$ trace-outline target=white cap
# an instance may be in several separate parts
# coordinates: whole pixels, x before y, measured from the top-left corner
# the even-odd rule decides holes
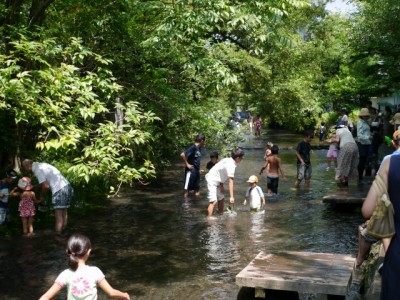
[[[258,177],[255,175],[251,175],[253,176],[250,176],[248,180],[247,181],[247,182],[252,183],[258,183]]]

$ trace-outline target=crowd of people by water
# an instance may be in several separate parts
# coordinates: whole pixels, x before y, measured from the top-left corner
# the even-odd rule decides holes
[[[356,125],[351,122],[345,109],[341,109],[340,118],[334,126],[334,130],[330,132],[325,123],[321,123],[318,132],[319,144],[329,144],[327,155],[327,172],[334,168],[335,172],[334,179],[341,188],[348,188],[350,178],[357,180],[357,185],[364,185],[368,183],[363,178],[367,176],[373,179],[378,175],[382,178],[394,207],[394,211],[400,211],[400,199],[398,199],[400,183],[400,175],[396,172],[400,163],[400,110],[394,116],[390,116],[390,108],[385,110],[385,117],[369,103],[367,107],[361,108]],[[234,179],[236,166],[243,161],[244,151],[238,148],[233,150],[230,157],[224,158],[220,161],[214,160],[205,177],[208,191],[208,216],[213,216],[215,207],[220,215],[224,209],[224,184],[228,182],[229,202],[232,206],[235,202],[234,191]],[[258,177],[250,174],[244,204],[250,203],[250,211],[259,211],[265,204],[268,196],[278,193],[279,176],[287,180],[282,166],[282,162],[278,155],[279,147],[269,142],[266,147],[265,160],[260,171],[259,176],[267,168],[267,186],[268,190],[265,195],[258,184]],[[400,273],[400,242],[396,234],[390,239],[383,239],[384,248],[386,253],[384,262],[380,270],[382,277],[382,286],[381,299],[400,299],[397,292],[397,286],[399,282],[396,275]],[[182,152],[181,156],[185,164],[185,199],[188,195],[189,191],[193,190],[199,196],[201,147],[205,144],[205,136],[200,135],[196,137],[195,144]],[[298,189],[303,181],[306,188],[310,187],[312,174],[311,154],[312,150],[311,143],[314,137],[315,130],[305,130],[303,140],[296,145],[297,169],[296,179],[294,185]],[[362,215],[366,218],[366,222],[359,227],[359,249],[355,262],[355,268],[359,269],[368,254],[371,244],[381,240],[369,236],[366,225],[375,208],[377,196],[376,192],[371,186],[362,209]],[[380,154],[379,149],[385,141],[393,146],[396,151],[384,157]],[[395,217],[396,232],[400,231],[400,221]],[[261,135],[257,132],[256,139]]]

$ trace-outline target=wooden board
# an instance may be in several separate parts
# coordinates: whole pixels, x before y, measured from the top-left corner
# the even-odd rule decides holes
[[[354,263],[354,258],[348,255],[324,253],[300,252],[260,252],[253,261],[240,272],[236,277],[236,284],[240,286],[278,290],[295,291],[303,293],[311,293],[329,295],[346,295],[347,289],[350,279]]]

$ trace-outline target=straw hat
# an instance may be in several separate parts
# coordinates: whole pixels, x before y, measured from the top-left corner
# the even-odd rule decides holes
[[[258,183],[258,177],[255,175],[251,175],[253,176],[250,176],[248,180],[247,181],[247,182],[252,183]]]
[[[368,108],[362,108],[359,114],[359,117],[369,117],[370,115]]]
[[[399,138],[400,134],[400,130],[398,130],[394,132],[393,135],[393,140],[395,141],[399,140],[400,136]]]
[[[400,123],[400,113],[396,113],[393,117],[391,121],[389,122],[393,125],[399,125]]]

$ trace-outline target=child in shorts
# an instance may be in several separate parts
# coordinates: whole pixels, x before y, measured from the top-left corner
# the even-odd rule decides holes
[[[278,192],[279,178],[279,174],[283,175],[282,176],[284,181],[287,181],[282,167],[282,163],[281,159],[278,155],[279,151],[279,147],[276,145],[271,146],[271,154],[267,157],[266,161],[258,174],[261,175],[265,168],[267,170],[267,196],[271,196],[273,194],[277,194]]]
[[[310,186],[312,171],[310,156],[311,152],[311,147],[310,143],[314,137],[312,130],[306,130],[304,133],[304,139],[300,142],[298,144],[296,148],[297,166],[297,179],[295,183],[295,187],[298,188],[300,184],[303,179],[305,180],[305,188]]]

